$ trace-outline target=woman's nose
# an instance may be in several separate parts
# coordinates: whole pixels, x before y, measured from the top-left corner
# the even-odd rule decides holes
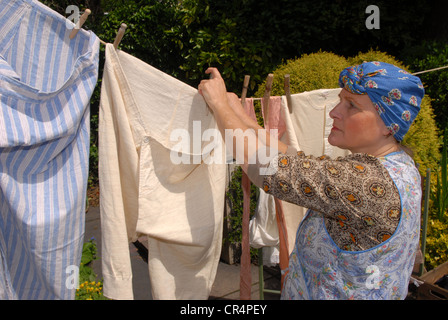
[[[340,111],[341,102],[337,104],[329,113],[330,117],[333,119],[341,119],[342,117]]]

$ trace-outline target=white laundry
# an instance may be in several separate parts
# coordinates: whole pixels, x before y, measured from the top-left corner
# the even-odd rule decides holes
[[[132,274],[129,252],[129,241],[135,241],[141,234],[148,237],[148,262],[152,293],[154,299],[207,299],[214,281],[221,251],[223,214],[226,177],[225,150],[217,163],[205,164],[204,162],[219,154],[220,148],[208,148],[217,141],[204,139],[199,146],[193,144],[193,152],[182,151],[182,156],[196,161],[190,164],[174,164],[172,157],[179,143],[176,132],[186,132],[192,137],[205,137],[207,129],[217,129],[214,117],[197,90],[108,44],[106,48],[106,59],[102,86],[99,129],[99,169],[101,196],[100,200],[102,227],[102,257],[105,295],[114,299],[133,299]]]

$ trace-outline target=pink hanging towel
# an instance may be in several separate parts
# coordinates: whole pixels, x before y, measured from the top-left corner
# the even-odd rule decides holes
[[[286,125],[281,115],[281,110],[282,96],[272,96],[269,100],[269,105],[267,118],[270,119],[265,124],[265,128],[269,131],[276,129],[278,130],[278,139],[280,139],[286,130]],[[265,108],[263,99],[261,100],[262,108],[262,113],[263,119],[267,119],[264,113]]]

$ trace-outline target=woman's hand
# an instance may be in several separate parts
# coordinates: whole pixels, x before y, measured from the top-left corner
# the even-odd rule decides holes
[[[206,80],[202,80],[198,87],[199,92],[204,98],[206,102],[213,111],[216,111],[217,109],[224,108],[228,107],[227,94],[226,86],[219,71],[215,68],[208,68],[205,72],[206,74],[210,74],[211,78]]]
[[[199,92],[204,98],[206,102],[213,111],[219,128],[223,137],[233,139],[233,154],[235,159],[242,160],[243,171],[247,169],[248,159],[253,158],[258,149],[265,150],[265,147],[271,147],[286,153],[287,146],[283,144],[275,138],[271,146],[271,137],[267,132],[246,114],[237,95],[232,93],[227,93],[225,84],[219,72],[216,68],[208,68],[205,74],[210,74],[211,78],[206,80],[202,80],[198,87]],[[227,129],[231,136],[227,136]]]

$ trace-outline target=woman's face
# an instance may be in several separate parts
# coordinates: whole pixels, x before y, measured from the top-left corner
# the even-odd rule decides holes
[[[385,125],[367,94],[363,95],[353,94],[343,88],[339,95],[340,99],[340,103],[330,112],[330,116],[333,120],[333,127],[328,138],[330,144],[341,148],[350,150],[353,154],[360,152],[373,154],[379,146],[379,144],[385,137],[389,135],[389,130]]]

